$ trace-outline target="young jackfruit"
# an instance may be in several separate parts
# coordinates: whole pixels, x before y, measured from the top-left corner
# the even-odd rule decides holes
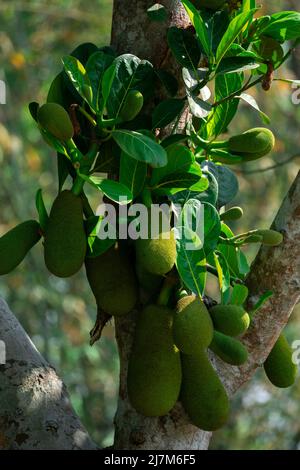
[[[85,262],[87,277],[97,303],[98,308],[100,308],[110,315],[120,316],[129,313],[134,307],[138,299],[136,278],[133,269],[127,256],[114,246],[100,256],[93,258],[86,258]]]
[[[225,362],[229,364],[238,366],[243,364],[247,361],[248,357],[248,353],[246,348],[240,341],[236,339],[219,332],[215,330],[214,332],[213,339],[209,347],[211,350]]]
[[[229,221],[236,220],[240,219],[243,215],[243,211],[242,208],[238,207],[232,207],[220,215],[220,220],[225,221]]]
[[[243,158],[243,161],[250,161],[255,160],[264,156],[271,152],[275,144],[275,138],[273,134],[269,129],[263,128],[253,128],[239,135],[233,136],[228,140],[228,149],[232,154],[239,155]]]
[[[136,273],[140,286],[147,291],[148,294],[151,295],[158,292],[161,286],[164,277],[150,273],[142,268],[140,264],[136,263]]]
[[[250,318],[247,312],[241,306],[235,305],[216,305],[211,308],[210,312],[215,328],[222,333],[226,335],[235,337],[240,335],[244,333],[248,328],[250,324]]]
[[[127,122],[133,120],[140,112],[143,106],[144,101],[143,96],[138,90],[130,90],[127,94],[124,103],[120,112],[120,117],[121,117],[123,121]]]
[[[262,238],[262,242],[264,245],[273,246],[277,246],[281,244],[283,240],[283,236],[281,233],[274,230],[267,229],[265,230],[258,230],[256,231],[257,235],[261,236]]]
[[[173,330],[174,342],[180,351],[186,354],[196,354],[199,350],[203,350],[207,348],[211,342],[213,337],[213,323],[206,307],[200,298],[190,295],[182,298],[178,301],[174,317]]]
[[[133,407],[140,413],[146,416],[162,416],[168,413],[174,406],[179,396],[181,381],[181,365],[179,352],[173,343],[172,330],[172,311],[163,306],[149,305],[142,312],[139,317],[137,322],[133,347],[129,360],[128,373],[128,392],[130,401]]]
[[[191,2],[197,9],[201,9],[206,8],[216,11],[216,10],[221,9],[226,2],[226,0],[191,0]]]
[[[208,431],[213,431],[224,425],[228,418],[229,410],[229,402],[227,394],[216,372],[212,366],[205,352],[205,350],[194,355],[181,354],[182,368],[182,385],[180,397],[184,408],[189,416],[193,424],[202,429]]]
[[[5,234],[0,239],[0,275],[8,274],[16,268],[23,260],[30,249],[38,242],[41,237],[39,223],[33,220],[29,220],[20,224]]]
[[[53,204],[45,232],[44,252],[45,262],[47,267],[51,273],[59,277],[69,277],[76,273],[82,267],[85,257],[87,244],[83,221],[82,198],[75,196],[70,190],[65,190],[59,194]]]
[[[293,363],[292,358],[293,352],[288,343],[284,335],[282,333],[278,339],[270,353],[264,364],[264,369],[267,376],[271,383],[277,387],[282,388],[286,388],[291,386],[295,381],[297,373],[297,366]]]
[[[73,126],[68,113],[62,106],[56,103],[49,103],[51,102],[45,104],[39,108],[37,117],[39,123],[44,129],[50,133],[55,137],[61,141],[65,142],[69,140],[73,137],[74,133]]]

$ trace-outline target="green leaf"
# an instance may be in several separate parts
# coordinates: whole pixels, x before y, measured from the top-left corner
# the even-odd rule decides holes
[[[218,47],[216,54],[216,60],[217,66],[221,61],[225,55],[230,47],[235,41],[238,36],[243,30],[244,27],[253,16],[257,9],[252,9],[242,13],[234,17],[230,23]]]
[[[204,209],[204,244],[203,249],[205,253],[206,257],[216,248],[221,231],[221,224],[219,214],[214,206],[207,202],[201,202]]]
[[[266,301],[274,295],[273,291],[269,290],[262,294],[261,296],[257,302],[254,306],[249,313],[251,317],[252,319],[254,315],[266,302]]]
[[[65,155],[58,153],[57,154],[57,160],[58,182],[58,189],[59,193],[61,191],[66,180],[69,175],[71,174],[74,179],[76,175],[76,173],[74,167],[70,161]]]
[[[197,40],[193,34],[189,31],[174,26],[168,29],[167,38],[168,44],[175,58],[180,65],[189,69],[197,69],[197,67],[201,57],[201,51]]]
[[[39,108],[39,103],[36,102],[32,102],[28,104],[29,111],[33,119],[37,122],[38,122],[37,117],[38,112]]]
[[[106,107],[107,101],[109,97],[114,79],[116,72],[116,64],[114,63],[104,72],[101,85],[102,99],[101,107],[100,111],[103,112],[105,107]]]
[[[99,216],[93,216],[86,220],[85,224],[85,228],[87,235],[88,248],[87,255],[89,257],[95,257],[99,256],[108,250],[112,246],[116,243],[116,239],[110,238],[100,239],[98,236],[100,229],[101,225],[103,222],[103,217]]]
[[[93,93],[93,108],[98,112],[100,108],[101,95],[102,85],[102,79],[105,71],[112,63],[114,59],[113,55],[106,54],[102,51],[97,51],[89,57],[86,66],[86,72],[89,78],[91,85]]]
[[[166,151],[158,144],[150,138],[140,133],[135,131],[125,130],[120,129],[112,132],[112,137],[123,151],[133,158],[140,161],[148,163],[155,168],[164,166],[168,163]]]
[[[159,70],[155,70],[155,72],[161,82],[167,91],[170,96],[172,97],[176,95],[178,91],[178,82],[176,78],[170,73],[165,70],[161,69],[157,69]]]
[[[200,13],[189,0],[182,0],[182,2],[196,31],[196,34],[203,49],[208,58],[212,54],[207,27]]]
[[[105,179],[96,175],[90,176],[85,175],[79,172],[78,171],[79,176],[84,180],[102,192],[105,196],[121,205],[126,205],[133,201],[133,196],[129,188],[123,184],[119,182],[113,180]]]
[[[109,118],[117,118],[119,115],[127,95],[128,91],[132,89],[140,91],[143,95],[144,99],[152,93],[154,80],[154,76],[153,67],[151,63],[145,60],[142,60],[131,54],[125,54],[116,58],[113,64],[115,67],[115,72],[111,86],[109,95],[106,106]]]
[[[258,112],[264,124],[270,124],[270,118],[265,113],[261,111],[254,97],[250,95],[242,92],[240,96],[237,96],[237,98],[241,99],[248,104]]]
[[[211,11],[202,11],[201,14],[205,23],[207,27],[210,48],[213,54],[215,53],[220,42],[224,34],[228,27],[229,23],[229,17],[227,12],[225,10],[221,11],[217,11],[213,14],[211,14]]]
[[[176,99],[172,98],[160,102],[154,110],[152,116],[152,127],[153,129],[157,128],[161,128],[165,127],[173,121],[176,117],[182,113],[185,103],[185,101],[181,99]]]
[[[170,195],[169,198],[174,204],[178,204],[182,206],[187,203],[191,199],[195,199],[202,202],[207,202],[215,206],[217,199],[218,191],[218,187],[217,182],[214,176],[210,173],[203,171],[203,175],[200,181],[203,185],[201,191],[197,190],[194,190],[195,187],[175,193],[174,195]]]
[[[189,188],[197,183],[202,176],[197,174],[193,173],[179,171],[168,175],[161,179],[161,180],[157,185],[152,188],[154,192],[163,188],[179,188],[180,190],[184,189]]]
[[[67,150],[60,140],[55,137],[50,133],[39,125],[38,126],[38,127],[43,138],[47,144],[58,152],[64,155],[69,159],[71,158],[68,154]]]
[[[195,234],[187,228],[180,227],[174,231],[184,234],[176,240],[177,257],[176,264],[178,272],[185,286],[197,295],[201,297],[204,293],[207,275],[206,266],[206,261],[203,255],[203,249],[187,249],[191,244]]]
[[[207,130],[207,137],[216,137],[226,130],[235,115],[237,111],[239,102],[238,99],[232,99],[224,102],[214,108],[208,119]],[[233,73],[229,75],[218,75],[215,80],[215,99],[217,102],[233,93],[241,88],[243,81],[243,74],[239,73]]]
[[[206,118],[209,114],[211,112],[212,108],[211,104],[207,102],[195,95],[188,92],[187,91],[188,101],[191,113],[196,117],[202,119]]]
[[[168,162],[164,167],[158,168],[153,169],[152,176],[151,175],[150,185],[153,186],[159,183],[163,178],[176,172],[186,172],[190,166],[194,163],[195,159],[193,154],[189,148],[178,144],[170,145],[166,150]]]
[[[230,268],[232,274],[239,279],[243,280],[248,273],[250,269],[246,258],[244,254],[240,249],[231,245],[219,243],[218,246],[218,251],[222,252],[225,257]],[[221,232],[226,238],[230,238],[234,236],[234,235],[230,228],[223,222],[221,224]]]
[[[221,61],[215,73],[221,74],[251,70],[259,67],[260,65],[254,57],[242,56],[233,57],[225,58]]]
[[[243,305],[245,302],[248,296],[249,290],[248,292],[248,288],[244,285],[242,284],[234,284],[234,285],[231,296],[230,303],[236,305]]]
[[[188,136],[185,134],[172,134],[168,136],[161,142],[161,144],[162,146],[167,149],[167,148],[172,146],[175,144],[184,143],[187,139],[188,141]]]
[[[132,158],[128,155],[122,151],[120,165],[120,182],[129,188],[134,198],[136,198],[142,191],[144,187],[147,175],[147,164]]]
[[[147,9],[147,14],[149,18],[153,21],[159,22],[163,22],[167,20],[168,16],[166,8],[162,5],[158,3],[156,3]]]
[[[64,69],[68,76],[71,82],[76,90],[80,95],[87,103],[93,110],[93,99],[92,92],[91,83],[87,74],[85,68],[79,60],[72,56],[65,56],[62,60],[64,67]]]
[[[227,263],[226,259],[222,253],[223,252],[215,251],[213,254],[214,258],[214,262],[217,270],[221,294],[221,298],[222,304],[226,304],[229,302],[230,296],[230,274],[229,267]]]
[[[49,218],[44,202],[41,189],[39,189],[36,194],[36,206],[38,213],[40,226],[43,231],[45,231]]]
[[[296,38],[300,37],[300,13],[295,11],[282,11],[271,15],[270,21],[266,27],[261,31],[265,35],[270,36],[282,43],[288,40],[296,39]]]
[[[221,207],[229,203],[236,195],[238,191],[239,187],[238,181],[236,175],[228,168],[224,166],[220,165],[216,165],[212,162],[207,162],[207,166],[209,170],[215,177],[218,183],[219,192],[218,193],[218,206]]]
[[[78,45],[70,54],[70,56],[72,56],[79,60],[83,65],[84,66],[85,66],[87,62],[89,57],[95,52],[99,49],[97,47],[95,44],[88,42]]]

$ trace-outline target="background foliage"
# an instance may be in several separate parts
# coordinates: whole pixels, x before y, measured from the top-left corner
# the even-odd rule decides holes
[[[7,105],[0,105],[0,165],[1,171],[0,202],[1,208],[0,235],[20,221],[36,216],[34,202],[36,187],[42,188],[48,207],[57,191],[54,153],[41,142],[40,135],[28,113],[27,104],[32,101],[44,102],[49,85],[53,77],[61,68],[60,58],[70,52],[78,43],[90,41],[100,46],[108,44],[111,24],[112,0],[96,0],[88,4],[81,0],[26,1],[4,0],[0,6],[0,78],[7,84]],[[37,245],[16,272],[0,279],[0,294],[9,304],[41,352],[56,368],[67,384],[74,407],[95,440],[102,446],[110,445],[113,438],[113,417],[116,405],[118,384],[118,361],[112,323],[105,329],[101,346],[97,344],[92,348],[88,345],[89,333],[95,318],[95,307],[93,298],[82,273],[67,281],[50,275],[44,266],[41,245]],[[250,91],[254,95],[261,94],[258,100],[262,110],[271,116],[271,127],[277,138],[276,149],[271,156],[238,168],[241,191],[233,203],[245,208],[244,227],[245,231],[255,226],[263,228],[269,226],[282,199],[298,171],[300,159],[299,136],[300,106],[292,103],[292,93],[300,100],[300,94],[288,84],[277,82],[267,94],[259,89]],[[287,390],[276,389],[266,382],[262,371],[258,371],[251,383],[243,387],[233,401],[231,419],[227,425],[215,434],[211,448],[224,449],[300,449],[300,425],[297,417],[300,412],[300,383]],[[240,110],[232,125],[232,131],[240,132],[261,124],[260,117],[245,105],[241,105]],[[263,0],[263,8],[267,13],[287,9],[297,9],[297,2],[289,0],[275,2]],[[281,76],[300,79],[300,52],[296,51]],[[300,339],[300,310],[296,308],[287,330],[288,339]],[[263,169],[284,162],[291,158],[289,163],[268,171]],[[211,293],[214,294],[215,284],[211,277]],[[251,257],[255,256],[255,248],[251,247]]]

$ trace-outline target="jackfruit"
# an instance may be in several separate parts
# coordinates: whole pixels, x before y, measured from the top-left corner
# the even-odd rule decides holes
[[[221,9],[226,2],[226,0],[191,0],[191,2],[197,9],[201,9],[206,8],[216,11],[216,10]]]
[[[143,96],[139,91],[135,90],[130,90],[127,94],[124,103],[120,112],[120,117],[121,117],[123,121],[127,122],[133,120],[140,112],[143,106],[144,101]]]
[[[39,223],[33,220],[29,220],[18,225],[5,234],[0,239],[0,275],[8,274],[16,268],[23,260],[29,251],[41,238]]]
[[[246,347],[238,340],[217,331],[214,331],[213,339],[209,347],[211,350],[225,362],[229,364],[238,366],[243,364],[247,361],[248,357],[248,353]]]
[[[136,263],[136,273],[140,286],[146,290],[148,294],[152,295],[153,294],[158,292],[161,286],[164,277],[150,273],[142,268],[140,264]]]
[[[137,322],[133,347],[129,360],[128,371],[128,392],[130,401],[133,407],[141,414],[147,416],[162,416],[167,414],[175,405],[179,396],[181,381],[181,365],[179,352],[173,343],[172,330],[172,324],[173,312],[165,306],[148,305],[142,312],[138,318]]]
[[[228,140],[228,150],[233,154],[241,156],[243,159],[243,161],[250,161],[255,160],[264,156],[271,152],[275,144],[275,138],[273,134],[269,129],[263,128],[253,128],[239,135],[233,136]]]
[[[273,246],[277,246],[281,244],[283,240],[283,236],[281,233],[274,230],[267,229],[265,230],[258,230],[256,231],[257,235],[261,236],[262,238],[262,242],[264,245]]]
[[[72,123],[68,113],[62,106],[56,103],[49,103],[51,102],[45,104],[39,108],[37,117],[39,123],[44,129],[50,133],[55,137],[61,141],[65,142],[71,139],[74,135],[74,131]]]
[[[282,388],[286,388],[291,386],[295,381],[297,373],[297,368],[296,364],[292,360],[292,356],[293,352],[288,343],[284,335],[282,333],[278,339],[270,353],[264,364],[264,369],[267,376],[271,383],[277,387]]]
[[[113,247],[99,256],[94,258],[86,258],[85,262],[87,277],[97,303],[98,308],[100,308],[110,315],[120,316],[129,313],[134,307],[138,299],[137,286],[135,275],[129,259],[121,250]]]
[[[241,306],[235,305],[216,305],[211,308],[210,312],[215,328],[223,334],[235,337],[240,335],[244,333],[248,328],[250,324],[250,318],[247,312]]]
[[[53,204],[45,232],[44,252],[45,262],[47,267],[51,273],[59,277],[68,277],[73,275],[80,269],[83,264],[86,252],[87,244],[83,221],[83,217],[82,198],[75,196],[70,190],[65,190],[58,195]]]
[[[243,216],[243,212],[242,208],[238,207],[232,207],[220,215],[220,220],[225,221],[237,220],[241,218]]]
[[[213,324],[211,318],[205,305],[200,298],[190,295],[182,298],[178,301],[174,317],[173,330],[174,342],[180,351],[186,354],[194,354],[207,348],[211,342],[213,337]]]
[[[229,412],[229,402],[227,394],[222,383],[204,351],[192,355],[181,354],[182,368],[182,385],[180,397],[184,408],[194,425],[206,431],[213,431],[224,425],[228,418]]]

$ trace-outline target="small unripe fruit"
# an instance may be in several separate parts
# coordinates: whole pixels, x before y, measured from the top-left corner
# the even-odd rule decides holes
[[[240,335],[244,333],[248,328],[250,324],[250,318],[247,312],[241,306],[235,305],[216,305],[211,308],[210,312],[215,328],[223,334],[235,337]]]
[[[47,103],[39,108],[37,117],[40,125],[47,131],[55,137],[61,141],[65,142],[69,140],[73,137],[74,133],[73,126],[68,113],[62,106],[56,103]]]
[[[140,112],[143,106],[144,101],[143,96],[139,91],[135,90],[130,90],[127,94],[124,103],[120,112],[120,116],[124,122],[133,120]]]
[[[225,212],[221,214],[220,215],[220,219],[223,221],[227,221],[236,220],[240,219],[243,215],[243,211],[242,208],[238,207],[232,207]]]
[[[244,161],[250,161],[255,160],[264,156],[271,152],[275,144],[275,138],[273,134],[269,129],[263,128],[253,128],[239,135],[233,136],[228,140],[228,150],[233,154],[240,155]]]
[[[293,363],[292,358],[293,352],[288,343],[284,335],[282,333],[278,339],[269,355],[264,364],[264,369],[267,376],[271,383],[277,387],[282,388],[286,388],[292,385],[295,381],[297,373],[297,366]]]
[[[229,364],[238,366],[243,364],[247,361],[248,357],[248,353],[246,348],[240,341],[236,339],[219,332],[215,330],[214,332],[213,339],[209,347],[211,350],[225,362]]]
[[[184,297],[178,301],[174,317],[173,330],[174,342],[180,351],[186,354],[195,354],[199,351],[206,349],[212,341],[213,335],[213,323],[206,307],[202,300],[195,296],[192,295]]]
[[[277,246],[281,244],[283,240],[283,235],[279,232],[269,229],[265,229],[267,230],[258,230],[256,234],[262,237],[262,242],[264,245],[273,246]]]

